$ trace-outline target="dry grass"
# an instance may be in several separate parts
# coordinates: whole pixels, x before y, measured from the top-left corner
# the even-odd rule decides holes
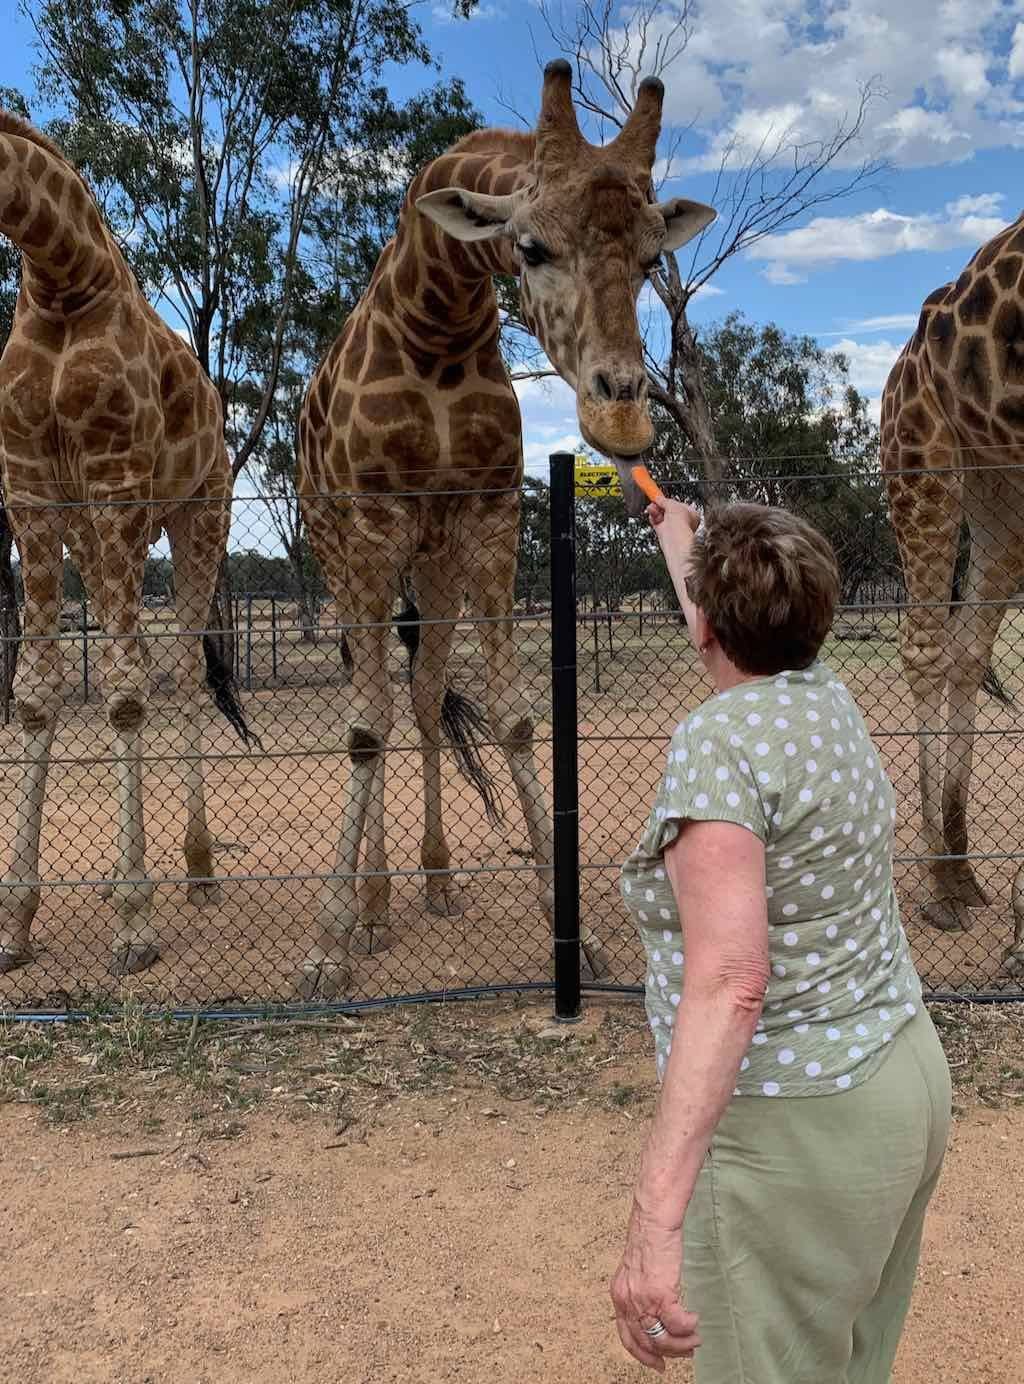
[[[160,1021],[128,1003],[118,1013],[57,1026],[17,1023],[0,1026],[0,1101],[34,1104],[47,1123],[60,1127],[103,1113],[142,1131],[160,1129],[169,1102],[177,1119],[192,1121],[211,1138],[241,1132],[241,1117],[257,1105],[328,1122],[340,1135],[371,1123],[385,1107],[404,1099],[442,1100],[475,1092],[488,1114],[487,1100],[522,1103],[536,1114],[617,1108],[642,1114],[650,1110],[654,1092],[645,1017],[639,1004],[595,1001],[579,1026],[554,1025],[546,1003],[511,1001],[392,1009],[361,1016],[236,1023]],[[958,1114],[978,1103],[998,1107],[1024,1101],[1024,1005],[943,1004],[931,1010],[949,1058],[955,1084]]]

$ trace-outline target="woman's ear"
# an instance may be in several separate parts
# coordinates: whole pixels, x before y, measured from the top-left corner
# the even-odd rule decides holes
[[[695,637],[698,650],[701,654],[705,654],[716,643],[716,637],[713,628],[700,608],[695,607]]]

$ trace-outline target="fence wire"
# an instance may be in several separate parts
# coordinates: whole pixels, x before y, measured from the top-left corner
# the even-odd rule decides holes
[[[503,559],[515,518],[508,492],[307,501],[304,526],[292,498],[235,497],[225,553],[216,551],[222,503],[172,548],[156,509],[144,515],[153,544],[143,575],[138,640],[117,618],[122,609],[95,553],[111,517],[75,506],[56,630],[24,607],[25,574],[16,563],[2,616],[0,767],[6,786],[0,813],[0,1011],[32,1013],[95,1007],[132,993],[148,1007],[177,1010],[271,1010],[286,1004],[366,1003],[551,984],[554,975],[549,862],[552,787],[551,542],[547,487],[534,481],[523,492],[516,575]],[[1004,959],[1013,937],[1013,881],[1023,853],[1020,738],[1024,633],[1012,516],[1024,519],[1024,474],[999,466],[996,503],[975,507],[949,562],[951,665],[977,653],[972,613],[1007,605],[979,703],[965,827],[948,821],[949,854],[967,856],[982,892],[958,917],[970,930],[941,931],[925,919],[934,871],[920,838],[917,720],[899,649],[909,624],[946,599],[908,596],[880,476],[815,474],[805,471],[734,483],[729,496],[789,506],[825,529],[843,570],[842,607],[822,655],[855,695],[898,791],[896,882],[905,924],[928,991],[970,997],[1021,993]],[[581,922],[597,984],[640,989],[643,955],[618,902],[618,870],[646,821],[673,726],[711,692],[669,595],[668,581],[645,523],[626,519],[616,496],[577,500],[577,656]],[[1008,573],[997,597],[969,571],[970,541],[998,568],[1001,541]],[[962,721],[932,726],[955,771],[967,752]],[[53,731],[36,861],[34,823],[49,725]],[[965,483],[950,473],[947,503],[959,507]],[[136,741],[132,713],[145,687],[145,716]],[[373,540],[374,529],[397,534],[393,548]],[[328,570],[344,548],[350,559],[343,574]],[[195,590],[214,592],[196,617]]]

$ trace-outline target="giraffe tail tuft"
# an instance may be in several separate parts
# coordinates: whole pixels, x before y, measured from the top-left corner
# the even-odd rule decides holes
[[[208,634],[204,634],[203,643],[207,672],[206,683],[213,695],[216,706],[230,723],[247,748],[254,746],[262,751],[263,746],[259,737],[249,727],[239,700],[234,679],[213,638]]]
[[[993,665],[989,664],[981,685],[983,690],[1004,706],[1010,709],[1014,709],[1016,705],[1013,698],[1007,691],[995,671]]]
[[[441,724],[454,752],[459,770],[463,776],[479,793],[488,821],[496,826],[504,820],[494,778],[485,767],[480,752],[479,739],[490,733],[486,713],[471,699],[449,686],[445,689],[441,714]]]
[[[465,695],[449,686],[445,688],[441,711],[441,725],[455,755],[459,771],[469,784],[476,789],[482,801],[488,822],[497,827],[503,820],[502,808],[494,777],[486,769],[480,751],[480,740],[490,734],[486,715],[480,706]],[[403,609],[392,619],[396,633],[408,652],[410,680],[420,644],[419,624],[420,614],[410,592],[406,591]]]

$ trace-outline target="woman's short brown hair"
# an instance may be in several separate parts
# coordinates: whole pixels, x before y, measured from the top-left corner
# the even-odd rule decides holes
[[[712,626],[720,646],[739,670],[752,675],[769,675],[789,669],[803,669],[814,661],[831,625],[839,592],[839,571],[833,550],[827,539],[810,524],[782,508],[737,503],[710,510],[693,546],[686,590]]]

